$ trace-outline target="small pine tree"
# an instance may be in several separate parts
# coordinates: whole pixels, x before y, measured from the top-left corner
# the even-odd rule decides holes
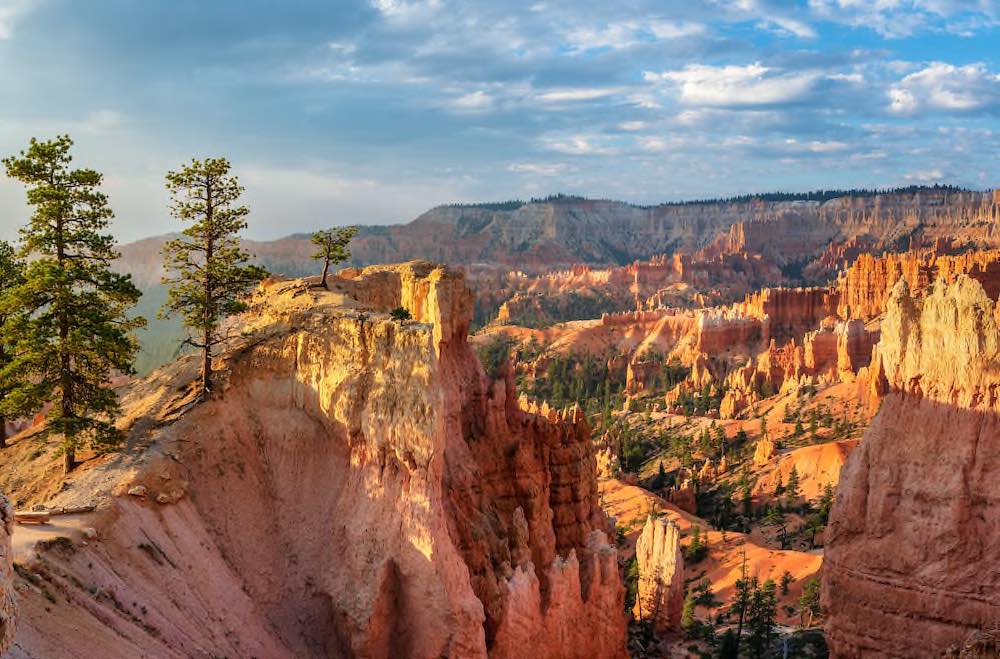
[[[695,616],[696,606],[696,594],[693,590],[688,592],[685,598],[681,614],[681,619],[680,624],[685,633],[689,635],[695,631],[697,626],[697,620]]]
[[[803,626],[807,627],[812,625],[813,620],[821,614],[820,599],[820,592],[821,588],[819,579],[814,577],[804,582],[802,593],[798,601],[798,607]]]
[[[36,208],[28,223],[21,231],[21,254],[28,262],[21,284],[4,295],[3,308],[21,318],[4,341],[14,344],[14,354],[0,378],[9,383],[16,374],[17,385],[5,395],[4,407],[25,411],[41,409],[46,403],[53,402],[45,432],[60,434],[65,473],[76,467],[76,450],[85,445],[101,453],[114,449],[123,439],[112,420],[119,409],[117,395],[107,386],[113,372],[133,374],[133,360],[138,348],[132,332],[146,322],[141,318],[129,318],[128,313],[142,295],[128,276],[113,272],[110,264],[118,257],[113,237],[105,232],[113,213],[100,189],[104,176],[92,169],[70,169],[72,140],[67,135],[43,142],[32,139],[26,152],[3,160],[8,175],[28,186],[28,203]]]
[[[787,570],[783,572],[780,581],[780,588],[782,595],[787,595],[789,591],[789,585],[795,581],[794,576]]]
[[[403,307],[398,307],[390,311],[390,317],[394,320],[400,322],[411,319],[412,317],[409,311]],[[503,358],[506,359],[506,351]]]
[[[314,232],[311,237],[311,241],[319,249],[312,255],[313,259],[322,260],[324,265],[319,285],[324,288],[328,288],[327,279],[330,265],[340,263],[350,258],[349,243],[358,231],[357,227],[343,227],[335,229],[327,229]]]
[[[259,267],[246,264],[250,256],[240,247],[239,234],[247,225],[248,207],[236,205],[244,189],[236,177],[229,174],[231,164],[224,158],[210,158],[203,161],[193,160],[179,170],[166,174],[167,188],[172,197],[171,214],[178,219],[192,224],[182,232],[182,237],[168,241],[163,248],[164,264],[167,274],[162,281],[169,286],[168,298],[159,315],[165,318],[178,312],[190,333],[184,343],[202,351],[201,395],[205,397],[212,389],[212,357],[214,348],[231,337],[220,335],[221,322],[227,317],[245,310],[247,305],[241,300],[267,273]]]
[[[777,475],[777,477],[774,492],[775,497],[781,496],[785,491],[785,487],[783,484],[781,473],[780,475],[780,471]]]
[[[12,300],[9,308],[5,304],[4,299],[23,284],[25,264],[18,257],[13,246],[6,242],[0,240],[0,448],[6,448],[7,433],[6,422],[8,416],[17,416],[20,411],[12,407],[13,398],[9,396],[23,381],[23,376],[19,373],[13,372],[5,373],[5,369],[13,360],[14,343],[19,323],[24,322]]]
[[[701,530],[699,525],[692,526],[692,533],[690,542],[684,550],[684,557],[687,562],[693,564],[698,562],[705,558],[708,552],[708,548],[702,539]]]
[[[789,474],[788,481],[784,489],[785,495],[787,496],[789,504],[793,504],[799,496],[800,492],[799,487],[800,487],[799,476],[796,466],[793,464],[792,468]]]

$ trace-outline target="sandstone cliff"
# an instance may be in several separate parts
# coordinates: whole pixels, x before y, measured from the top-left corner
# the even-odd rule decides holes
[[[952,281],[960,274],[965,274],[979,281],[994,300],[1000,293],[1000,250],[972,251],[956,255],[939,254],[938,248],[912,250],[900,253],[877,256],[863,254],[841,275],[837,283],[839,302],[838,312],[841,317],[868,320],[878,316],[885,312],[889,295],[898,281],[905,281],[912,292],[923,292],[934,280]]]
[[[846,464],[828,528],[823,573],[823,597],[828,616],[826,630],[831,652],[840,657],[906,657],[939,656],[951,645],[961,643],[970,632],[987,628],[1000,618],[1000,568],[995,559],[1000,551],[1000,489],[995,475],[1000,472],[1000,368],[1000,335],[994,315],[995,305],[980,283],[962,274],[951,285],[937,281],[925,297],[912,297],[905,281],[897,283],[890,294],[875,366],[888,392],[880,411]]]
[[[13,557],[11,542],[14,520],[13,510],[5,498],[0,494],[0,655],[7,651],[14,639],[17,622],[17,610],[15,601],[13,567],[12,563]]]
[[[47,582],[57,604],[49,606],[31,591],[20,637],[21,656],[32,656],[521,657],[525,648],[548,657],[624,657],[625,650],[624,592],[597,495],[593,446],[581,414],[521,408],[509,371],[490,382],[466,340],[473,302],[461,273],[424,262],[351,271],[326,293],[295,280],[265,283],[242,324],[243,338],[216,362],[220,375],[216,396],[199,404],[192,393],[196,362],[186,358],[128,389],[124,401],[129,448],[110,459],[83,467],[49,504],[98,503],[93,523],[98,541],[40,549],[27,566]],[[386,313],[399,305],[409,309],[414,321],[393,322]],[[76,632],[59,623],[72,619]]]
[[[680,543],[680,531],[675,523],[666,518],[654,518],[649,516],[635,547],[639,576],[634,616],[639,620],[651,620],[657,632],[675,631],[679,629],[685,589],[683,560]]]

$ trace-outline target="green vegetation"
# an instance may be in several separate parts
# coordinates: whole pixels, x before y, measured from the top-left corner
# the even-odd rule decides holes
[[[243,299],[267,273],[260,267],[246,264],[250,256],[240,248],[239,234],[247,225],[248,208],[237,203],[244,190],[236,177],[229,174],[230,164],[225,158],[210,158],[203,161],[193,160],[179,170],[167,173],[167,188],[172,197],[171,214],[179,220],[193,223],[182,232],[182,237],[168,241],[162,249],[167,273],[162,282],[169,286],[168,297],[160,313],[164,317],[179,314],[188,333],[185,343],[202,351],[201,394],[206,396],[212,389],[212,349],[232,337],[221,334],[221,323],[229,316],[247,309]]]
[[[320,281],[320,286],[328,289],[327,278],[329,270],[331,264],[338,264],[350,258],[351,254],[348,245],[357,232],[356,226],[316,231],[311,235],[311,242],[317,246],[317,251],[312,255],[313,259],[322,260],[324,264]]]
[[[497,377],[500,366],[512,356],[512,352],[517,343],[516,341],[502,334],[497,334],[489,341],[476,347],[476,353],[488,377],[493,378]]]
[[[804,582],[802,593],[798,601],[798,607],[800,615],[803,619],[803,625],[807,627],[812,626],[813,620],[817,617],[821,615],[820,598],[820,594],[821,588],[819,579],[814,577]]]
[[[144,324],[144,319],[127,315],[141,295],[128,276],[112,272],[111,263],[118,256],[112,235],[104,233],[113,214],[105,194],[99,190],[104,177],[93,169],[70,169],[72,140],[65,135],[43,143],[33,138],[27,150],[3,160],[8,176],[27,185],[27,202],[35,208],[27,225],[22,228],[20,256],[28,262],[21,283],[3,292],[0,314],[6,317],[1,342],[13,352],[0,373],[0,380],[7,390],[3,402],[4,411],[24,414],[37,411],[52,402],[45,433],[62,435],[61,449],[66,473],[74,469],[76,451],[84,445],[100,453],[113,449],[123,438],[112,422],[119,409],[117,395],[107,386],[113,372],[132,374],[137,345],[132,331]]]
[[[411,313],[403,307],[396,307],[390,311],[390,315],[391,319],[398,322],[401,322],[412,319]]]
[[[699,392],[681,391],[676,402],[686,416],[705,416],[712,412],[718,412],[725,390],[725,386],[717,386],[707,383]]]
[[[706,557],[708,553],[708,546],[704,543],[702,539],[700,526],[694,525],[691,532],[691,540],[683,549],[684,560],[686,565],[690,565],[698,563]]]
[[[8,415],[18,415],[19,409],[5,409],[6,404],[13,400],[8,396],[15,390],[20,377],[14,373],[4,377],[4,371],[13,359],[15,346],[11,344],[14,339],[5,328],[13,328],[13,325],[21,320],[18,308],[5,309],[3,301],[6,296],[23,284],[25,264],[17,255],[13,247],[8,242],[0,241],[0,448],[6,448],[7,433],[6,428],[6,419]]]

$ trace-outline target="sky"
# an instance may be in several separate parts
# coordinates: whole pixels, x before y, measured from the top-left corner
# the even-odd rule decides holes
[[[1000,186],[1000,0],[334,0],[330,1],[262,0],[0,0],[0,155],[15,154],[35,137],[68,133],[76,140],[74,163],[102,170],[116,216],[113,229],[123,242],[182,228],[167,212],[164,174],[194,157],[226,156],[246,187],[251,238],[268,239],[330,225],[404,223],[436,204],[530,198],[559,192],[645,203],[761,192],[946,183],[982,189]],[[28,216],[21,185],[0,177],[0,238],[12,238]]]

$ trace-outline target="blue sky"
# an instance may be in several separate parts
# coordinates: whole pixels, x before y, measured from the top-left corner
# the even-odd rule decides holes
[[[504,0],[345,0],[329,2],[237,0],[0,0],[0,153],[21,150],[29,138],[68,132],[77,140],[77,162],[101,169],[118,216],[114,230],[125,241],[178,228],[166,212],[163,173],[194,156],[227,155],[247,188],[251,237],[270,238],[330,224],[404,222],[437,203],[523,198],[563,192],[646,203],[763,191],[944,182],[982,188],[1000,186],[1000,0]],[[22,189],[5,180],[0,183],[0,237],[12,237],[25,216]]]

